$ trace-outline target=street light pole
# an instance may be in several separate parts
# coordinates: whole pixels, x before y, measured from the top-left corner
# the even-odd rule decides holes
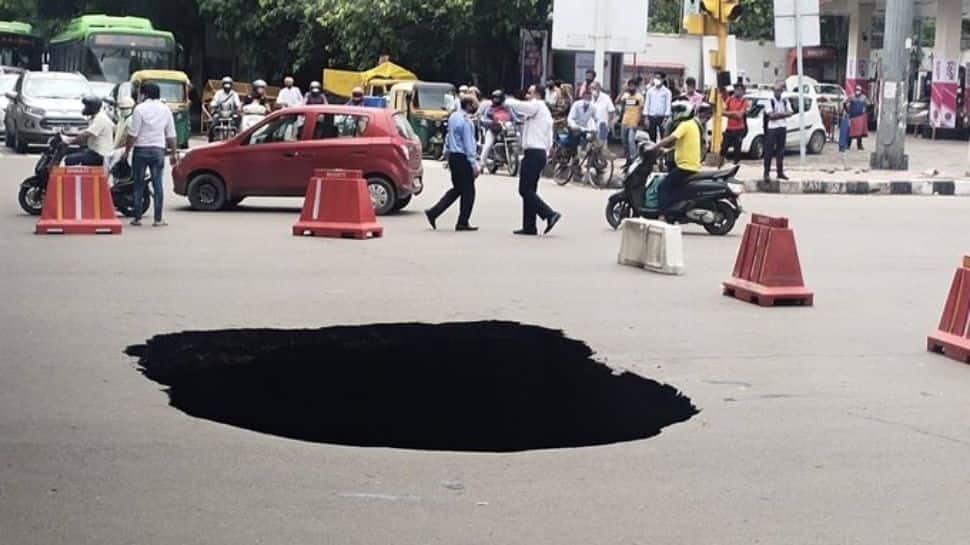
[[[870,164],[873,169],[904,170],[908,169],[908,157],[905,152],[906,119],[908,107],[909,59],[909,51],[906,46],[907,39],[911,36],[914,16],[914,2],[910,0],[887,0],[885,23],[885,41],[883,51],[883,86],[881,99],[875,152],[871,155]]]

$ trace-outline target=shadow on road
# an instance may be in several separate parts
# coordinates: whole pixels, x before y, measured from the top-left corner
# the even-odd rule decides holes
[[[582,342],[565,337],[561,331],[507,322],[477,322],[436,324],[385,324],[302,330],[253,329],[187,332],[154,336],[144,345],[129,347],[125,353],[137,357],[143,374],[166,387],[172,406],[193,416],[292,439],[357,446],[463,451],[502,452],[597,445],[648,438],[657,435],[666,426],[687,420],[699,411],[675,388],[630,373],[614,374],[609,367],[592,359],[592,350]]]

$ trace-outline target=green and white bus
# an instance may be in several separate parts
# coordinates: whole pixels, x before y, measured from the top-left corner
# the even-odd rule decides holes
[[[41,70],[42,46],[41,39],[33,31],[32,25],[21,22],[0,21],[0,67],[12,67],[33,70]]]
[[[103,15],[85,15],[73,19],[64,31],[49,41],[50,69],[54,71],[80,72],[90,80],[117,83],[128,81],[132,73],[148,69],[176,69],[177,44],[171,32],[156,30],[148,19],[133,17],[119,17]]]

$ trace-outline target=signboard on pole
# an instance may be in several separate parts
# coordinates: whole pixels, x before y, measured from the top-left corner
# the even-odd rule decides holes
[[[524,89],[532,85],[543,81],[545,75],[545,67],[547,36],[547,30],[532,30],[522,28],[520,32],[520,58],[521,76],[520,87]]]
[[[951,129],[956,127],[957,94],[959,82],[958,71],[958,60],[935,59],[934,64],[933,77],[931,85],[930,120],[931,126],[935,128],[944,128]]]
[[[778,48],[796,48],[796,36],[801,35],[801,46],[805,47],[821,45],[819,0],[774,0],[775,41]],[[796,20],[800,20],[799,27],[796,32]]]
[[[604,52],[631,53],[644,50],[647,39],[648,15],[648,2],[643,0],[554,0],[553,11],[552,48],[562,50],[593,51],[599,46]]]

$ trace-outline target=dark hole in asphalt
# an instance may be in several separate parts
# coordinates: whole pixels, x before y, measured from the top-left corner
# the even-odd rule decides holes
[[[166,386],[171,405],[189,415],[265,433],[299,440],[357,446],[460,451],[502,452],[598,445],[649,438],[671,424],[686,421],[699,411],[676,388],[629,373],[616,374],[607,366],[592,359],[593,353],[585,343],[565,337],[561,331],[503,321],[435,324],[410,323],[331,327],[313,330],[244,329],[174,333],[155,336],[144,345],[129,347],[125,353],[139,358],[140,369],[150,379]]]

